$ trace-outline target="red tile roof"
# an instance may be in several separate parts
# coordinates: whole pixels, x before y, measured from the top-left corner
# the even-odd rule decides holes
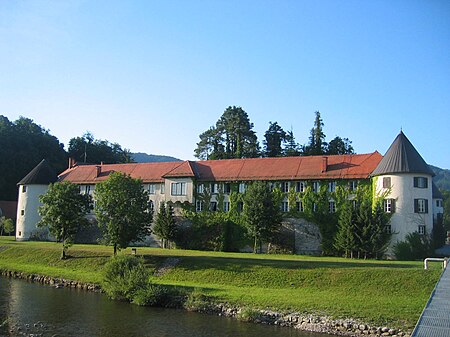
[[[155,182],[163,182],[164,178],[187,177],[196,178],[200,181],[240,181],[263,180],[291,180],[334,179],[357,179],[368,178],[383,157],[377,151],[367,154],[320,156],[240,159],[214,160],[193,162],[189,161],[179,162],[147,163],[97,165],[90,165],[76,166],[63,172],[60,176],[60,180],[67,180],[80,184],[92,184],[104,180],[112,171],[119,171],[130,175],[135,178],[141,178],[144,183]],[[323,171],[324,158],[327,158],[327,169]],[[101,172],[97,177],[97,167],[100,167]]]
[[[72,168],[67,170],[60,174],[60,180],[67,180],[79,184],[93,184],[105,180],[111,172],[118,171],[127,174],[134,178],[142,179],[144,183],[157,182],[163,182],[164,180],[163,176],[176,168],[180,165],[180,162],[159,162],[155,163],[143,163],[121,164],[88,165],[75,166]],[[97,177],[97,167],[100,167],[100,173]]]
[[[370,174],[375,168],[383,157],[377,152],[368,154],[352,155],[315,156],[295,157],[261,158],[219,160],[203,161],[195,162],[197,178],[204,181],[239,181],[262,180],[300,180],[323,179],[355,179],[368,178]],[[323,172],[323,163],[325,157],[328,163],[326,171]]]

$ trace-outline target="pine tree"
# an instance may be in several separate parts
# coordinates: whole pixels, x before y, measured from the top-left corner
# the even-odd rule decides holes
[[[171,205],[165,206],[165,203],[162,202],[153,227],[153,231],[157,237],[161,240],[162,248],[168,248],[169,242],[174,240],[176,233],[177,227],[176,229],[176,224],[175,219],[173,213],[173,209]]]

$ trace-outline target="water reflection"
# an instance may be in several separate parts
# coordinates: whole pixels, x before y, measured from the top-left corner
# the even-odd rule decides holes
[[[234,319],[204,315],[178,310],[142,307],[109,300],[101,294],[91,293],[73,289],[56,289],[38,284],[28,283],[24,281],[0,278],[0,326],[7,317],[7,321],[0,329],[0,336],[97,336],[101,337],[122,336],[196,336],[253,336],[264,337],[269,336],[292,337],[322,337],[327,335],[305,333],[293,329],[239,322]]]

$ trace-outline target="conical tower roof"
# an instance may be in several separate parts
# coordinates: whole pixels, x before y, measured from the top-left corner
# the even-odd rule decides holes
[[[434,173],[402,131],[401,131],[389,148],[381,161],[372,173],[372,176],[396,173],[416,173],[427,174],[432,176],[436,175]]]
[[[53,183],[57,181],[57,175],[54,170],[50,166],[49,164],[44,158],[40,163],[27,174],[17,185],[47,185]]]

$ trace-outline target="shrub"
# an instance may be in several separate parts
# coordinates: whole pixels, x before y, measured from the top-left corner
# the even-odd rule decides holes
[[[417,232],[413,232],[406,235],[405,240],[401,241],[394,245],[393,250],[395,255],[398,260],[418,260],[423,259],[432,254],[432,246],[430,238],[426,235],[422,235]]]
[[[250,308],[243,308],[238,312],[237,317],[238,319],[242,321],[249,322],[253,322],[257,320],[261,319],[261,312],[258,310]]]
[[[124,300],[132,301],[136,292],[146,289],[149,284],[149,273],[145,267],[142,259],[133,256],[121,255],[112,258],[109,262],[105,264],[104,271],[104,278],[102,284],[102,288],[111,299]]]
[[[171,299],[169,290],[165,287],[160,285],[150,284],[147,287],[139,289],[135,292],[132,301],[132,303],[142,306],[160,306],[164,307],[169,305]]]
[[[202,293],[200,290],[196,289],[190,293],[189,294],[184,304],[184,308],[190,311],[193,311],[204,312],[208,310],[210,304],[209,297]]]

